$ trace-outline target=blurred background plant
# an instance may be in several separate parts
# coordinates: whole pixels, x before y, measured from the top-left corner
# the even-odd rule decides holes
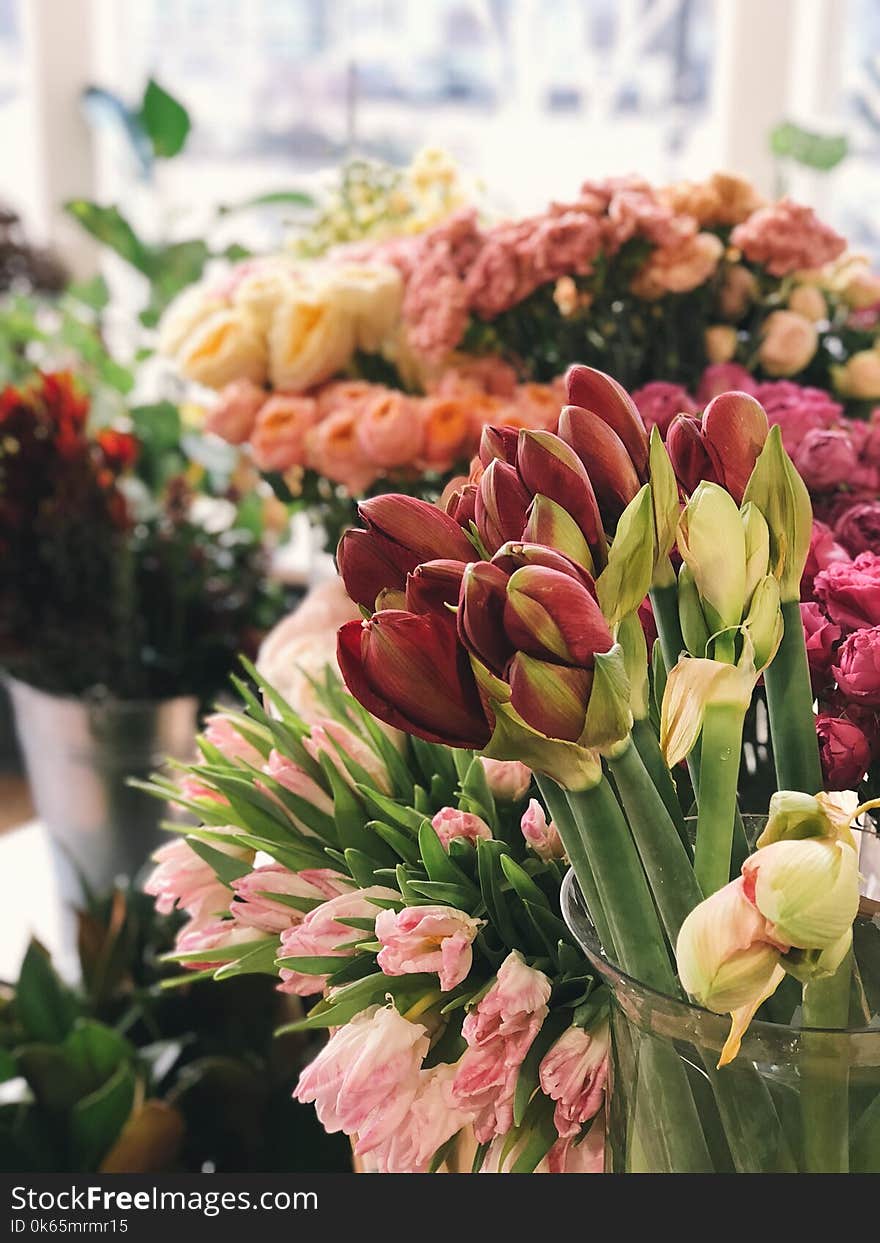
[[[42,946],[32,941],[15,984],[0,985],[0,1166],[9,1173],[37,1170],[126,1172],[349,1170],[351,1152],[345,1139],[325,1135],[310,1107],[297,1104],[290,1096],[300,1070],[311,1054],[311,1038],[291,1035],[272,1040],[274,1028],[300,1014],[298,1000],[278,994],[266,976],[241,976],[221,990],[191,978],[173,988],[164,987],[170,969],[161,958],[172,947],[179,916],[157,916],[150,899],[134,890],[117,889],[103,897],[90,896],[76,916],[81,983],[73,989],[61,981]]]

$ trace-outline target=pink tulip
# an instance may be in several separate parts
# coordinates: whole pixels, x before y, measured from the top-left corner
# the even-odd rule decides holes
[[[471,1120],[471,1114],[456,1105],[452,1089],[456,1071],[456,1065],[442,1063],[432,1068],[419,1072],[417,1090],[406,1115],[398,1126],[383,1143],[370,1147],[370,1154],[379,1173],[426,1173],[435,1152]],[[365,1151],[360,1141],[357,1146],[358,1153]]]
[[[517,761],[505,761],[481,757],[481,762],[490,791],[497,800],[508,802],[519,802],[529,790],[532,778],[532,772],[527,766]]]
[[[331,869],[312,869],[296,873],[278,864],[269,864],[257,868],[232,882],[232,888],[237,899],[230,907],[233,917],[242,925],[256,928],[266,933],[279,934],[303,920],[304,913],[278,899],[277,895],[320,900],[328,900],[351,891],[352,881]]]
[[[390,1142],[407,1119],[420,1086],[420,1065],[429,1048],[429,1038],[425,1026],[407,1021],[392,1007],[371,1006],[337,1029],[322,1050],[301,1075],[293,1097],[301,1102],[315,1104],[318,1119],[328,1133],[358,1134],[358,1152],[368,1152]]]
[[[453,907],[438,905],[409,907],[399,912],[389,909],[382,910],[376,917],[375,930],[376,938],[383,946],[377,957],[378,965],[387,976],[421,972],[438,973],[441,991],[449,991],[463,981],[472,967],[472,943],[482,923]]]
[[[344,724],[330,718],[321,718],[312,726],[310,737],[303,737],[303,744],[312,758],[318,761],[321,755],[326,755],[342,778],[353,787],[357,781],[349,772],[344,763],[343,755],[363,769],[378,790],[386,794],[391,794],[391,781],[386,766],[373,748]]]
[[[491,839],[492,832],[488,824],[478,816],[452,807],[444,807],[433,816],[432,825],[444,848],[448,851],[451,840],[455,838],[462,838],[474,842],[479,839]]]
[[[544,1056],[539,1067],[539,1080],[542,1091],[556,1102],[554,1125],[562,1138],[571,1137],[579,1133],[581,1126],[595,1115],[602,1106],[608,1065],[609,1027],[606,1019],[592,1032],[575,1026],[569,1027]]]
[[[371,899],[399,899],[397,892],[378,886],[341,893],[308,913],[301,922],[282,933],[279,957],[349,957],[355,951],[351,948],[341,948],[357,940],[359,935],[354,928],[337,921],[352,918],[365,919],[375,917],[379,908]],[[305,996],[322,991],[327,975],[313,975],[282,967],[280,973],[282,984],[280,990]]]
[[[224,713],[215,713],[205,718],[204,738],[220,751],[224,758],[230,761],[241,760],[255,767],[262,767],[263,759],[260,753],[236,728],[233,722]]]
[[[547,821],[544,809],[537,800],[531,799],[528,806],[521,819],[521,830],[524,838],[539,857],[544,860],[559,859],[564,856],[564,849],[558,832],[553,823]]]
[[[273,749],[270,753],[268,763],[263,766],[263,771],[273,778],[288,790],[325,814],[333,815],[333,800],[302,767]]]
[[[262,934],[256,929],[242,926],[232,919],[218,919],[205,923],[192,920],[181,929],[175,941],[175,954],[203,953],[205,957],[182,962],[181,966],[188,970],[213,970],[238,957],[242,951],[241,947],[262,939]]]
[[[192,925],[203,923],[210,917],[224,913],[229,904],[229,888],[217,879],[214,869],[195,852],[183,837],[176,837],[154,853],[153,858],[156,865],[144,885],[144,892],[156,899],[156,910],[165,916],[177,908],[190,914]],[[229,846],[212,842],[212,848],[234,857],[245,859],[252,857],[253,852],[235,845],[232,841]],[[212,832],[234,834],[233,828],[212,827]]]

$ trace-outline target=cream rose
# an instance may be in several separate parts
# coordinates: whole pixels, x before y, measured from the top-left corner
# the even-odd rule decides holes
[[[880,398],[880,353],[872,348],[854,353],[845,365],[832,368],[835,389],[843,396],[856,399],[869,400]]]
[[[353,321],[357,347],[367,352],[378,352],[393,335],[399,323],[404,292],[402,277],[396,268],[386,264],[343,264],[330,269],[328,273],[328,295]]]
[[[225,299],[204,284],[197,284],[186,289],[169,304],[162,318],[158,331],[158,352],[168,357],[175,357],[191,336],[203,323],[218,311],[225,309],[228,304]]]
[[[705,330],[704,339],[705,350],[709,362],[715,364],[728,362],[734,357],[737,346],[737,333],[735,328],[729,325],[718,324],[710,326]]]
[[[764,322],[758,356],[762,367],[770,376],[791,376],[803,370],[814,356],[818,342],[818,335],[814,324],[803,316],[791,310],[778,310],[771,313]]]
[[[195,382],[218,389],[235,380],[247,379],[258,385],[266,380],[266,351],[264,337],[251,317],[236,307],[215,311],[196,326],[177,351],[177,361],[182,373]]]
[[[277,307],[269,328],[269,374],[274,387],[290,392],[302,392],[330,378],[347,365],[355,349],[355,327],[352,315],[343,308],[328,287],[306,289]]]
[[[822,293],[815,285],[805,284],[795,287],[788,299],[788,308],[813,323],[828,319],[828,309],[826,301]]]

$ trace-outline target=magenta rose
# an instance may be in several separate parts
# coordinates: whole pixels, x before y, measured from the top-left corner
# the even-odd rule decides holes
[[[836,645],[842,638],[842,632],[839,626],[830,621],[815,601],[801,603],[800,608],[811,678],[814,690],[819,691],[831,681],[831,667]]]
[[[839,424],[843,414],[843,407],[822,390],[811,386],[805,386],[786,380],[764,382],[756,387],[754,395],[766,410],[769,423],[779,425],[785,447],[789,453],[793,455],[808,432],[819,429],[827,429]]]
[[[838,652],[838,663],[832,667],[840,691],[845,699],[868,706],[880,706],[880,625],[856,631],[845,640]]]
[[[814,592],[814,579],[820,571],[835,563],[850,563],[851,559],[846,550],[835,541],[831,528],[823,522],[813,520],[810,548],[801,582],[801,599],[811,599]]]
[[[825,611],[831,619],[846,630],[859,630],[880,625],[880,556],[869,552],[862,553],[852,562],[834,562],[818,573],[814,581],[814,597],[825,606]]]
[[[858,503],[845,510],[837,519],[834,530],[835,536],[851,555],[856,556],[861,553],[880,549],[880,499]]]
[[[863,779],[871,761],[871,747],[862,729],[852,721],[827,715],[819,715],[816,722],[820,753],[826,788],[830,790],[847,790],[856,788]]]
[[[704,371],[697,390],[697,399],[701,407],[707,405],[715,396],[728,391],[741,391],[754,395],[757,388],[754,378],[742,365],[732,362],[710,364]]]
[[[694,400],[685,388],[680,385],[661,381],[652,381],[632,393],[632,397],[647,428],[657,426],[664,438],[670,423],[677,413],[697,414],[698,410]]]
[[[851,480],[858,464],[857,451],[848,432],[842,429],[813,428],[804,435],[794,453],[794,463],[810,490],[815,492],[832,491]]]

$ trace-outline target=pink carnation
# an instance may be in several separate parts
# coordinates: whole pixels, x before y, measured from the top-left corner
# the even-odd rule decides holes
[[[804,438],[809,432],[831,428],[839,424],[843,413],[843,407],[822,390],[785,380],[763,382],[752,389],[757,399],[764,407],[770,424],[780,426],[783,442],[789,454],[795,454]]]
[[[814,581],[814,592],[817,599],[824,604],[827,615],[845,630],[862,630],[880,625],[880,555],[869,552],[862,553],[852,562],[835,561],[817,574]]]
[[[822,267],[842,254],[846,245],[845,240],[832,229],[821,222],[812,208],[785,199],[756,211],[732,231],[730,240],[733,245],[739,248],[750,262],[764,266],[771,275],[781,277],[796,270]]]
[[[483,319],[492,319],[516,303],[521,298],[522,269],[516,246],[500,233],[489,238],[481,248],[475,262],[467,274],[465,287],[470,306]]]
[[[657,426],[661,434],[665,437],[670,421],[679,413],[698,414],[698,408],[692,397],[683,386],[663,381],[652,381],[633,392],[632,397],[647,428]]]
[[[389,909],[383,910],[376,916],[375,929],[376,938],[383,946],[377,957],[378,964],[386,976],[425,972],[438,974],[441,991],[450,991],[465,979],[472,966],[472,943],[481,925],[480,921],[453,907],[425,905],[405,908],[399,912]]]

